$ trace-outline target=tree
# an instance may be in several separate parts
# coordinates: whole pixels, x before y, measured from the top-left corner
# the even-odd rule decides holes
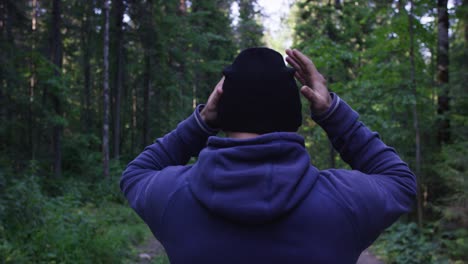
[[[380,1],[355,1],[353,5],[328,1],[300,1],[298,4],[295,45],[310,55],[319,69],[327,77],[331,90],[336,91],[358,111],[366,124],[379,133],[386,143],[395,147],[406,161],[407,159],[418,176],[421,193],[427,190],[431,195],[439,192],[433,188],[437,185],[432,179],[422,178],[430,168],[424,163],[423,156],[429,161],[432,156],[432,139],[435,134],[431,126],[435,119],[435,107],[432,97],[433,85],[431,81],[432,56],[426,50],[434,46],[432,41],[433,29],[430,23],[423,25],[418,18],[424,15],[431,16],[431,5],[423,1],[403,1],[384,2]],[[329,145],[321,131],[303,127],[309,145],[314,153],[325,153]],[[328,160],[318,155],[313,155],[313,163],[323,167],[333,165],[332,159]],[[423,209],[424,197],[420,194],[417,218],[421,223]],[[406,10],[405,6],[409,6],[411,10]]]
[[[108,178],[109,174],[109,106],[110,102],[109,95],[109,35],[109,18],[110,14],[109,7],[109,0],[104,0],[104,9],[103,7],[104,15],[104,27],[103,58],[103,76],[104,74],[103,83],[103,133],[102,140],[103,168],[103,175]]]
[[[61,0],[53,0],[51,25],[50,30],[51,30],[50,37],[50,60],[55,65],[54,74],[58,80],[60,78],[62,65],[62,56],[63,58],[62,49],[61,26]],[[53,130],[52,142],[54,157],[54,175],[57,177],[61,176],[62,170],[62,146],[61,141],[63,126],[59,118],[62,117],[62,106],[59,95],[60,89],[60,88],[55,91],[46,90],[45,94],[48,94],[52,102],[55,114],[58,120],[54,121]]]
[[[422,176],[421,171],[421,153],[420,132],[419,117],[417,107],[418,96],[416,86],[416,73],[414,47],[415,49],[414,36],[414,27],[413,23],[414,19],[413,13],[414,5],[413,0],[409,0],[410,8],[408,14],[408,28],[410,40],[410,49],[409,53],[410,65],[410,87],[414,96],[414,100],[412,106],[413,121],[413,125],[415,133],[415,171],[417,179],[418,184],[417,205],[417,216],[418,224],[421,229],[423,220],[423,200],[421,180]]]
[[[438,29],[437,60],[437,82],[439,86],[438,99],[438,107],[437,111],[439,115],[438,132],[437,137],[439,145],[441,144],[450,142],[451,135],[450,134],[450,121],[447,113],[450,111],[450,104],[449,89],[448,85],[449,81],[449,37],[448,33],[449,25],[449,21],[447,4],[447,0],[437,0],[438,20]]]
[[[189,15],[189,20],[194,30],[190,34],[193,47],[189,51],[188,56],[189,60],[184,66],[192,70],[188,74],[192,75],[194,79],[193,94],[193,102],[192,106],[207,98],[212,89],[212,85],[215,85],[221,77],[221,70],[230,63],[234,56],[236,47],[235,47],[229,14],[226,7],[230,5],[231,1],[227,0],[219,1],[201,0],[192,2],[192,11]],[[209,83],[213,84],[208,86],[203,84]]]
[[[113,158],[118,159],[120,154],[121,134],[121,109],[122,93],[123,77],[124,73],[123,68],[124,39],[123,38],[123,17],[125,9],[124,0],[117,0],[113,2],[112,10],[113,16],[112,38],[111,43],[112,57],[111,61],[113,61],[112,66],[113,82],[112,89],[112,105],[113,111],[112,115],[113,125]]]
[[[262,46],[263,44],[262,37],[263,39],[263,28],[259,22],[258,13],[255,9],[258,1],[244,0],[238,0],[239,10],[239,23],[237,27],[238,46],[241,50],[246,48],[253,47]]]
[[[83,85],[81,107],[81,125],[84,133],[91,133],[92,123],[92,88],[91,72],[92,64],[91,66],[92,54],[92,19],[92,13],[94,9],[94,3],[87,1],[79,1],[83,5],[82,9],[83,15],[82,14],[81,27],[80,38],[82,49],[82,61],[83,81]]]

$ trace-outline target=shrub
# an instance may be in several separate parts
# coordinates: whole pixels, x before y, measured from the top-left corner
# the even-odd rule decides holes
[[[130,208],[123,204],[116,179],[110,184],[108,180],[92,184],[70,179],[61,182],[67,182],[68,187],[64,188],[61,195],[54,197],[46,196],[41,189],[39,178],[35,176],[8,178],[0,170],[0,215],[0,259],[6,263],[121,263],[131,258],[131,246],[141,241],[149,232],[147,228]]]
[[[387,263],[456,263],[465,263],[462,261],[466,259],[467,252],[465,243],[467,236],[466,230],[446,231],[441,231],[440,226],[437,222],[425,225],[423,228],[419,229],[415,223],[406,223],[398,222],[382,234],[372,247],[372,250],[378,255]]]

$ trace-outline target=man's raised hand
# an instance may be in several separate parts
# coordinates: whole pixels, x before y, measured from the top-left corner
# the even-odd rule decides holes
[[[207,102],[206,104],[200,113],[200,115],[205,123],[211,127],[216,129],[217,109],[218,103],[223,91],[222,89],[225,77],[223,77],[218,83],[209,97]]]
[[[328,110],[331,104],[332,100],[326,85],[326,80],[318,71],[313,63],[309,58],[299,51],[295,49],[293,50],[287,49],[286,52],[287,55],[286,60],[296,71],[295,76],[303,85],[301,92],[306,99],[310,102],[310,109],[314,115],[320,114]]]

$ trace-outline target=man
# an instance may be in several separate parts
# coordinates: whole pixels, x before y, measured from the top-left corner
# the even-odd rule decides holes
[[[373,242],[384,229],[390,225],[402,214],[410,211],[416,191],[415,177],[398,155],[358,120],[358,114],[335,94],[328,92],[325,80],[308,57],[296,50],[287,50],[287,61],[294,69],[286,67],[281,54],[266,48],[253,48],[242,51],[231,65],[223,71],[224,77],[217,85],[205,105],[198,106],[192,116],[179,124],[176,129],[146,148],[127,168],[122,177],[121,187],[131,206],[149,226],[154,234],[164,246],[172,263],[355,263],[361,252]],[[302,137],[296,133],[302,121],[300,98],[294,76],[304,85],[299,91],[310,103],[311,116],[327,133],[334,147],[353,170],[330,169],[321,171],[312,165]],[[227,138],[216,137],[217,128],[226,132]],[[187,166],[188,160],[197,155],[198,159],[195,164]]]

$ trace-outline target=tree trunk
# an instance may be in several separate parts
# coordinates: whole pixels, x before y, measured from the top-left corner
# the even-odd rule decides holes
[[[91,29],[90,16],[93,11],[93,7],[92,3],[88,3],[87,1],[83,1],[84,7],[84,12],[82,21],[81,36],[81,41],[83,52],[83,61],[82,65],[83,69],[83,77],[84,81],[82,95],[81,115],[82,129],[84,133],[91,133],[91,127],[92,125],[91,116],[91,56],[90,35]]]
[[[181,15],[185,15],[187,12],[187,5],[186,0],[179,0],[179,5],[178,14]]]
[[[104,76],[103,81],[103,142],[102,146],[103,158],[103,173],[105,177],[109,177],[109,105],[110,101],[109,96],[109,0],[104,0],[104,14],[105,18],[104,33],[103,61],[103,72]]]
[[[131,153],[133,156],[135,152],[136,142],[137,121],[137,92],[135,86],[133,86],[132,89],[132,120],[131,139]]]
[[[52,14],[51,29],[51,36],[50,43],[51,45],[50,58],[52,62],[55,66],[54,73],[56,78],[60,78],[62,65],[62,42],[60,30],[61,26],[61,0],[53,0]],[[54,175],[57,177],[61,177],[62,167],[61,138],[63,128],[61,124],[54,124],[53,129],[52,147],[54,155]],[[51,102],[52,102],[56,117],[62,117],[62,108],[59,96],[58,94],[50,93]]]
[[[447,8],[447,0],[438,0],[437,4],[438,6],[438,52],[437,65],[438,63],[437,81],[439,86],[438,101],[438,107],[437,111],[440,119],[438,123],[437,140],[439,145],[450,142],[451,137],[450,132],[450,121],[448,115],[450,109],[449,86],[448,88],[449,74],[448,70],[449,66],[449,37],[448,33],[449,25],[449,20]]]
[[[144,98],[143,111],[144,112],[143,119],[143,146],[147,146],[149,142],[149,117],[150,119],[149,103],[151,80],[150,81],[151,69],[151,63],[150,59],[149,54],[145,54],[145,63],[144,84],[144,93],[143,100]]]
[[[341,1],[342,0],[335,0],[334,6],[335,4],[335,9],[340,10],[342,8]]]
[[[413,10],[414,5],[413,0],[409,0],[410,8],[408,15],[410,43],[410,87],[414,97],[414,101],[412,106],[413,120],[413,125],[415,133],[415,169],[417,180],[418,187],[417,202],[417,214],[418,224],[421,229],[423,220],[423,206],[424,204],[422,192],[422,184],[421,161],[420,131],[419,123],[419,119],[417,109],[417,100],[418,98],[416,86],[415,71],[414,48]]]
[[[143,133],[142,138],[143,142],[143,146],[147,146],[150,142],[150,138],[149,134],[150,128],[150,100],[152,80],[153,63],[152,58],[153,55],[152,48],[155,39],[152,21],[148,19],[142,20],[143,29],[144,29],[141,33],[141,39],[144,46],[144,59],[145,67],[143,79]],[[153,17],[153,1],[148,1],[145,5],[141,6],[144,8],[140,13],[145,17]]]
[[[32,29],[31,38],[31,54],[29,66],[30,70],[29,84],[29,94],[28,115],[29,137],[29,144],[31,147],[31,160],[36,159],[37,140],[36,131],[36,127],[34,121],[34,113],[33,108],[35,92],[37,79],[36,74],[36,67],[33,55],[36,49],[36,37],[38,10],[37,0],[32,0],[31,3],[32,12],[31,17],[31,31]]]
[[[122,61],[123,51],[123,16],[125,9],[124,5],[123,0],[112,1],[115,5],[115,11],[114,15],[115,23],[113,43],[115,60],[115,69],[113,77],[114,101],[113,126],[113,158],[118,160],[120,152],[120,143],[121,121],[121,103],[123,67]]]
[[[6,112],[7,110],[6,105],[7,101],[6,97],[7,83],[3,78],[3,73],[0,72],[2,75],[2,79],[0,82],[0,123],[5,124],[7,114]],[[5,1],[1,1],[0,4],[0,41],[5,41],[7,37],[6,36],[7,9]],[[0,148],[6,150],[7,145],[5,140],[1,140],[0,144]],[[0,52],[0,57],[1,61],[6,61],[6,56],[5,52]]]
[[[465,55],[468,51],[468,0],[463,0],[461,8],[463,8],[464,11],[463,11],[465,15],[464,16],[464,36],[465,44],[464,42],[465,48]]]

